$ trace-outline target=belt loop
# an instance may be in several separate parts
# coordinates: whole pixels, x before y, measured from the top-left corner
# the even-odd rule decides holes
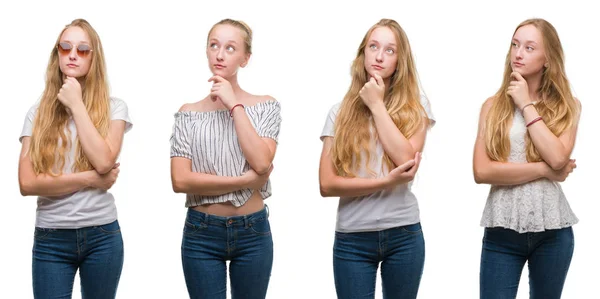
[[[244,217],[244,226],[246,229],[249,228],[250,224],[249,226],[250,223],[249,219],[247,215],[242,216]]]
[[[209,214],[207,213],[202,213],[204,214],[204,218],[203,223],[205,226],[208,226],[209,220]]]
[[[269,214],[269,208],[267,204],[265,204],[265,208],[267,216],[267,220],[269,217],[270,212]]]

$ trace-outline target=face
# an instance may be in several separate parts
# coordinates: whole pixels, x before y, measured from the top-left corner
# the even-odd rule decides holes
[[[81,27],[73,26],[66,29],[63,33],[58,43],[59,64],[61,71],[67,76],[78,78],[85,76],[88,72],[91,64],[92,56],[92,46],[88,35]]]
[[[518,72],[523,76],[533,75],[542,72],[547,61],[545,55],[543,40],[541,33],[534,25],[526,25],[519,28],[514,35],[512,41],[510,55],[512,70]]]
[[[235,75],[240,67],[245,67],[249,58],[249,54],[246,53],[244,40],[245,34],[243,31],[233,26],[224,24],[215,26],[209,36],[208,41],[207,50],[206,50],[209,63],[209,68],[214,75],[218,75],[225,78]]]
[[[398,42],[392,30],[387,27],[377,27],[371,34],[368,40],[364,51],[365,55],[365,59],[364,66],[368,74],[372,76],[376,74],[380,75],[384,79],[391,77],[396,69],[398,56],[397,55]]]

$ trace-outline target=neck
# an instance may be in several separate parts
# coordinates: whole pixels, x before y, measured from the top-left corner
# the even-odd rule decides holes
[[[237,96],[243,93],[244,92],[241,88],[238,81],[237,74],[225,79],[230,83],[230,84],[235,95]]]
[[[538,92],[540,88],[541,84],[542,76],[542,72],[538,72],[540,73],[533,74],[526,77],[524,77],[527,82],[527,83],[529,90],[529,95],[531,100],[533,101],[537,101],[538,99]]]

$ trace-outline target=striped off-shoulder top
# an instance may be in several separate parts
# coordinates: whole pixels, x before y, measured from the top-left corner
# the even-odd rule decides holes
[[[173,129],[170,140],[171,146],[170,156],[186,158],[192,160],[192,171],[222,176],[240,176],[250,169],[249,164],[245,158],[239,143],[232,118],[227,110],[207,111],[209,112],[183,111],[175,113]],[[281,121],[280,108],[280,102],[273,100],[243,107],[259,136],[270,138],[278,142]],[[241,206],[251,197],[253,190],[247,189],[242,189],[237,191],[217,196],[211,196],[191,194],[187,194],[185,207],[190,207],[207,204],[230,202],[237,207]],[[269,180],[259,191],[263,199],[271,197],[271,184]]]

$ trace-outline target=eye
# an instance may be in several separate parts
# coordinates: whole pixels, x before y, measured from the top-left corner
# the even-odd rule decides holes
[[[70,51],[72,49],[72,45],[70,43],[64,42],[62,42],[58,44],[59,48],[66,51]]]
[[[229,52],[231,52],[235,51],[235,48],[232,46],[227,46],[226,50]]]
[[[389,54],[394,54],[395,52],[395,50],[391,48],[389,48],[385,51]]]
[[[89,45],[85,44],[81,44],[77,46],[77,48],[78,50],[83,52],[88,51],[92,50],[91,49]]]
[[[511,43],[512,47],[517,47],[517,44],[514,42]]]
[[[533,47],[529,46],[528,46],[525,48],[529,51],[533,51],[535,49]]]
[[[372,43],[369,47],[369,48],[374,50],[377,49],[377,45],[373,44]]]
[[[212,43],[208,46],[213,49],[217,49],[218,47],[216,43]]]

